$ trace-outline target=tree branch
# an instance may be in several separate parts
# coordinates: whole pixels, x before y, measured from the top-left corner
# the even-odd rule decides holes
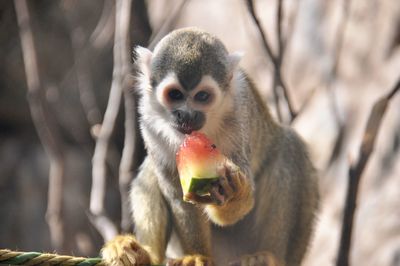
[[[253,0],[246,0],[247,7],[254,22],[255,23],[258,30],[262,39],[263,44],[266,52],[273,64],[275,64],[276,60],[270,45],[268,41],[265,33],[257,16],[255,12]]]
[[[359,185],[365,167],[373,150],[376,138],[378,134],[383,117],[390,101],[393,97],[400,89],[400,78],[390,93],[376,102],[373,107],[368,120],[359,151],[359,158],[356,164],[353,164],[349,170],[349,176],[344,214],[342,223],[342,227],[338,257],[336,264],[338,266],[345,266],[349,265],[349,256],[350,250],[354,215],[356,208],[356,204]]]
[[[139,130],[137,108],[137,96],[132,89],[135,85],[135,81],[130,78],[131,66],[129,53],[132,41],[128,38],[122,51],[123,57],[124,69],[128,69],[123,85],[124,104],[125,114],[125,133],[124,146],[119,169],[119,186],[121,197],[121,228],[123,232],[130,232],[132,223],[129,193],[130,184],[136,171],[144,156],[144,147]],[[144,0],[134,0],[132,3],[131,17],[130,21],[131,27],[131,37],[134,43],[144,44],[148,44],[151,34],[151,29],[147,14],[147,6]],[[137,73],[137,69],[133,69],[133,73]]]
[[[134,94],[130,90],[132,83],[127,80],[131,71],[130,56],[130,44],[129,31],[132,0],[127,0],[129,5],[129,10],[120,10],[119,12],[120,16],[122,12],[129,12],[128,14],[124,14],[125,20],[120,22],[125,30],[121,34],[120,38],[122,38],[121,42],[120,53],[121,58],[119,63],[121,64],[121,70],[125,78],[120,85],[121,85],[124,97],[125,119],[125,133],[123,150],[119,170],[119,186],[121,197],[121,230],[128,233],[131,225],[131,220],[129,200],[129,186],[132,179],[135,168],[134,154],[136,145],[136,118],[137,114]]]
[[[342,18],[338,26],[335,39],[336,41],[334,48],[332,69],[331,69],[327,86],[328,93],[330,94],[329,100],[331,109],[332,109],[339,131],[328,163],[328,166],[332,164],[340,153],[345,136],[345,124],[343,120],[340,115],[337,101],[337,97],[334,88],[333,90],[334,84],[337,78],[342,56],[342,50],[344,41],[344,37],[348,23],[351,5],[351,0],[344,0],[342,4],[343,4],[342,13]]]
[[[283,0],[277,0],[276,19],[276,29],[278,44],[277,48],[278,48],[277,54],[276,61],[274,64],[275,69],[273,77],[273,88],[274,100],[277,105],[277,107],[276,107],[278,119],[282,122],[283,120],[281,109],[279,102],[280,97],[279,96],[279,84],[278,82],[279,78],[278,76],[280,72],[282,62],[283,52],[282,26],[282,10]]]
[[[289,16],[288,21],[288,25],[283,43],[283,54],[284,54],[292,38],[294,31],[295,26],[296,24],[299,7],[300,1],[293,1],[293,3],[292,4],[296,6],[293,9],[292,7],[293,10]]]
[[[282,29],[282,12],[283,14],[282,5],[282,0],[278,0],[277,15],[277,27],[278,47],[278,51],[277,56],[275,56],[268,41],[265,33],[255,12],[253,0],[246,0],[247,7],[250,14],[260,34],[264,48],[272,63],[274,67],[273,83],[274,97],[277,110],[278,117],[281,122],[282,118],[280,109],[278,87],[281,87],[283,92],[290,115],[290,121],[292,121],[297,115],[293,108],[292,102],[286,84],[283,80],[281,72],[281,66],[283,58],[283,54],[284,46],[283,48]]]
[[[62,188],[65,171],[64,163],[64,157],[61,138],[56,125],[51,119],[47,105],[43,95],[43,91],[38,70],[37,56],[30,21],[30,15],[26,0],[14,0],[14,2],[18,23],[27,82],[28,94],[28,100],[33,122],[37,131],[38,135],[50,161],[48,200],[46,217],[50,230],[51,240],[54,247],[59,250],[63,250],[64,240],[64,228],[62,220]]]
[[[282,32],[283,12],[283,0],[277,0],[277,9],[276,20],[277,18],[276,25],[277,29],[276,30],[277,34],[278,46],[278,62],[280,57],[280,60],[282,60],[284,52],[284,44]]]
[[[184,7],[188,2],[188,0],[182,0],[177,4],[174,9],[167,18],[162,24],[162,25],[158,31],[154,33],[153,34],[150,38],[150,42],[148,46],[149,50],[153,50],[157,43],[168,33],[173,29]]]
[[[103,2],[103,6],[102,13],[98,22],[95,28],[91,34],[89,40],[92,46],[98,50],[105,46],[112,38],[114,32],[113,27],[114,22],[115,6],[114,1],[107,1],[107,0]]]
[[[97,140],[93,158],[93,179],[90,203],[90,210],[92,215],[97,221],[101,220],[107,222],[99,223],[94,223],[100,233],[107,231],[100,227],[105,225],[110,232],[108,235],[103,234],[103,239],[108,240],[117,233],[117,229],[105,215],[104,205],[106,186],[106,163],[107,153],[112,132],[114,128],[120,105],[122,95],[124,80],[129,71],[129,62],[125,62],[130,58],[127,54],[128,48],[130,17],[132,0],[116,0],[116,6],[114,46],[113,52],[114,54],[114,60],[113,79],[110,91],[110,95],[102,126],[101,127],[98,140]],[[110,226],[115,227],[115,230],[110,230]]]
[[[68,6],[65,11],[68,26],[72,49],[73,61],[73,69],[76,75],[78,92],[81,105],[86,116],[86,119],[90,127],[91,136],[95,139],[98,137],[98,130],[102,120],[102,116],[96,100],[96,97],[93,88],[93,84],[88,63],[89,56],[87,52],[82,52],[85,48],[85,38],[84,31],[81,25],[77,23],[78,19],[75,10],[76,6]],[[94,31],[100,31],[98,28],[105,23],[110,19],[105,19],[114,16],[108,13],[114,12],[114,5],[109,1],[105,1],[103,9],[102,15]],[[108,8],[108,12],[104,10]],[[112,32],[115,30],[108,30]],[[97,33],[96,34],[101,35],[101,33]],[[110,24],[112,23],[108,22],[106,23]]]

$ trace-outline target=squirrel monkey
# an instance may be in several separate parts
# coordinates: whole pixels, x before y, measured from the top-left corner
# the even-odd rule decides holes
[[[280,125],[274,121],[252,82],[238,66],[240,55],[228,53],[221,41],[214,36],[194,28],[187,28],[174,31],[162,39],[152,52],[139,46],[136,50],[138,56],[137,63],[141,73],[139,90],[141,95],[139,106],[141,131],[148,154],[133,182],[130,196],[135,227],[135,235],[120,236],[106,244],[102,251],[104,260],[111,265],[143,265],[164,263],[166,250],[172,233],[176,234],[183,257],[167,261],[172,265],[300,265],[308,245],[318,204],[317,177],[304,145],[296,133],[291,129]],[[175,155],[186,134],[199,131],[207,135],[230,160],[220,170],[219,188],[212,197],[192,197],[193,204],[184,201],[177,170]],[[179,249],[176,244],[172,249]]]

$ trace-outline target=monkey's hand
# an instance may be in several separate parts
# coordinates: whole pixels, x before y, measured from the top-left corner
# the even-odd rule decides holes
[[[208,215],[213,222],[219,225],[227,225],[235,223],[246,215],[253,207],[254,203],[253,190],[249,178],[240,171],[240,168],[232,162],[227,160],[219,171],[220,180],[214,184],[210,190],[210,195],[204,196],[200,196],[194,193],[185,196],[195,203],[206,204],[205,209]]]
[[[150,265],[151,261],[149,253],[145,249],[139,245],[133,235],[119,235],[112,240],[105,244],[101,251],[103,260],[110,266],[137,266]]]
[[[254,254],[248,255],[246,255],[240,258],[241,259],[230,263],[229,266],[282,266],[283,264],[273,255],[269,252],[259,252]]]
[[[208,257],[207,257],[200,255],[190,255],[186,256],[182,257],[184,258],[176,259],[172,259],[168,260],[167,265],[168,266],[211,266],[213,265],[212,260]]]

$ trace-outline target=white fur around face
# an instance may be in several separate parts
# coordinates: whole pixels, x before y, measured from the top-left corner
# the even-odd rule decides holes
[[[190,102],[188,103],[190,107],[196,110],[202,111],[206,113],[220,104],[222,96],[222,91],[218,84],[212,76],[208,75],[204,75],[197,86],[192,90],[190,92]],[[212,100],[207,104],[196,103],[194,99],[195,95],[200,91],[205,91],[209,92],[212,96]]]
[[[199,90],[205,87],[214,88],[214,98],[212,104],[208,106],[203,107],[203,110],[206,114],[206,123],[200,131],[204,133],[210,137],[215,136],[221,130],[223,116],[233,108],[232,93],[231,88],[225,91],[224,91],[219,87],[217,82],[210,76],[204,76],[201,81],[199,85]]]
[[[139,67],[139,68],[142,73],[142,75],[149,77],[150,75],[150,67],[151,61],[153,57],[153,53],[148,49],[140,46],[138,46],[135,48],[135,52],[137,55],[137,59],[136,63]]]
[[[151,140],[151,144],[155,141],[160,145],[173,152],[169,156],[176,151],[184,139],[184,135],[174,128],[172,120],[171,110],[163,98],[163,88],[176,85],[180,89],[180,85],[175,74],[171,73],[159,84],[155,90],[148,86],[148,82],[144,81],[141,85],[142,95],[141,103],[139,108],[142,115],[142,122],[149,128],[143,130],[149,130],[153,132],[159,137],[157,140]],[[213,99],[211,104],[203,106],[190,100],[186,102],[191,108],[202,111],[206,114],[206,123],[199,131],[205,134],[215,141],[220,138],[220,134],[225,134],[222,121],[225,113],[232,111],[234,103],[235,85],[237,85],[237,77],[233,77],[232,87],[225,91],[220,88],[215,80],[211,76],[205,75],[196,88],[189,92],[188,98],[193,98],[198,91],[206,89],[212,91]],[[168,161],[170,158],[166,158]]]
[[[184,94],[187,100],[182,102],[189,107],[204,112],[206,116],[206,121],[204,126],[199,131],[205,134],[219,145],[230,146],[223,143],[218,143],[226,139],[226,134],[223,123],[224,116],[228,113],[233,111],[234,107],[234,99],[238,88],[236,88],[240,83],[238,75],[237,66],[241,56],[240,54],[234,54],[230,55],[230,64],[233,77],[230,86],[229,90],[222,90],[214,79],[209,75],[205,75],[194,89],[188,92],[183,89],[175,73],[168,74],[159,84],[156,88],[152,88],[150,84],[150,66],[153,55],[147,48],[137,48],[139,66],[142,74],[139,78],[139,89],[142,96],[139,107],[142,122],[141,126],[146,144],[148,149],[160,150],[159,155],[161,160],[167,164],[171,165],[171,156],[174,157],[185,136],[176,129],[173,124],[171,110],[180,105],[168,103],[165,98],[165,89],[173,87],[181,90]],[[201,90],[205,90],[212,93],[212,101],[208,104],[196,103],[193,99],[196,94]]]
[[[184,138],[184,135],[174,129],[171,123],[171,116],[170,111],[165,108],[165,104],[160,101],[161,95],[157,95],[156,91],[151,87],[150,80],[150,67],[153,54],[146,48],[140,47],[136,49],[138,56],[137,62],[141,73],[138,78],[138,91],[141,96],[139,103],[139,112],[141,115],[141,121],[140,125],[145,144],[149,152],[157,152],[160,162],[173,168],[175,160],[171,160],[171,158],[175,158],[175,154],[179,146],[182,142]],[[172,75],[168,75],[164,81],[162,82],[164,86],[173,82],[177,79]]]
[[[156,96],[153,91],[146,91],[143,95],[140,103],[139,110],[142,116],[141,119],[141,126],[145,142],[148,150],[157,153],[164,164],[173,166],[175,160],[171,160],[171,158],[175,158],[175,154],[179,146],[182,142],[184,138],[184,134],[181,133],[173,128],[170,111],[164,108],[158,101]]]
[[[181,88],[181,86],[175,74],[176,73],[169,73],[160,83],[155,90],[156,92],[156,97],[158,101],[164,108],[169,109],[172,107],[165,97],[165,91],[171,88],[179,89],[183,94],[184,92]]]

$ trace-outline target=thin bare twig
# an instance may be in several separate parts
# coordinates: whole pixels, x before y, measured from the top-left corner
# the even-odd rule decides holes
[[[274,66],[273,86],[273,92],[276,109],[278,119],[281,121],[283,120],[282,115],[280,108],[280,105],[277,80],[276,74],[277,76],[276,67],[276,60],[271,47],[266,37],[266,35],[257,16],[255,12],[254,4],[252,0],[247,0],[247,6],[248,10],[250,13],[253,20],[257,27],[263,42],[264,48],[266,52]]]
[[[344,42],[344,38],[345,34],[348,24],[349,17],[351,9],[351,0],[344,0],[342,4],[342,19],[341,19],[337,29],[336,36],[335,40],[336,40],[334,56],[335,56],[333,66],[331,72],[331,76],[333,80],[337,77],[338,69],[339,69],[342,57],[342,51]]]
[[[344,42],[344,38],[348,23],[349,16],[351,7],[351,0],[344,0],[342,4],[342,18],[336,32],[336,43],[335,43],[333,56],[334,58],[327,86],[328,93],[330,94],[329,100],[330,104],[332,110],[339,130],[330,158],[328,162],[328,167],[332,164],[340,153],[345,136],[345,132],[346,130],[344,121],[340,114],[337,101],[337,96],[334,89],[334,83],[337,78],[342,56],[342,50]]]
[[[280,103],[279,90],[279,86],[278,86],[276,74],[275,75],[274,73],[272,86],[273,90],[273,94],[274,100],[276,107],[276,111],[278,120],[281,122],[283,121],[283,118]]]
[[[282,26],[282,13],[283,13],[281,0],[278,0],[277,15],[277,22],[278,48],[279,46],[277,56],[275,56],[268,41],[265,33],[255,12],[253,0],[246,0],[247,7],[250,14],[259,32],[262,39],[263,45],[267,54],[270,58],[273,64],[274,68],[273,85],[274,93],[274,97],[276,102],[278,118],[282,119],[279,108],[279,100],[278,87],[281,87],[291,117],[290,120],[291,121],[296,117],[297,113],[294,111],[293,106],[288,90],[286,83],[283,80],[281,72],[281,66],[283,58],[283,53]]]
[[[135,163],[136,133],[136,119],[137,115],[135,98],[134,94],[130,91],[128,86],[125,86],[124,91],[125,122],[125,134],[124,145],[119,171],[119,186],[121,197],[121,228],[123,232],[129,232],[130,227],[132,223],[130,207],[129,200],[129,186],[133,178],[134,173],[137,165]]]
[[[101,126],[102,117],[100,109],[97,103],[92,81],[91,72],[88,63],[89,58],[93,57],[93,51],[104,46],[103,44],[97,47],[96,43],[99,39],[99,43],[109,39],[99,35],[108,35],[108,33],[102,32],[98,28],[102,25],[110,31],[109,35],[113,36],[114,29],[115,21],[115,5],[113,1],[105,1],[102,14],[95,29],[88,40],[85,39],[85,35],[81,26],[75,22],[79,20],[75,11],[75,4],[71,3],[65,6],[65,13],[68,23],[73,54],[73,66],[68,72],[75,71],[80,102],[90,128],[90,133],[93,139],[97,140]],[[117,178],[118,174],[118,165],[120,161],[120,155],[115,143],[110,142],[108,147],[107,164],[107,169],[113,177]],[[93,157],[93,147],[85,147],[89,153]],[[82,147],[88,146],[87,142],[83,143],[80,141]],[[62,83],[71,75],[67,74]]]
[[[317,90],[317,87],[315,87],[311,89],[311,90],[305,98],[305,99],[302,104],[298,110],[297,114],[298,114],[292,121],[291,123],[294,123],[295,120],[299,118],[299,117],[304,111],[308,106],[311,101],[315,95]]]
[[[112,38],[114,31],[113,27],[114,25],[114,17],[115,11],[114,13],[115,6],[114,1],[104,1],[103,6],[102,13],[98,22],[95,28],[91,34],[89,39],[92,46],[98,50],[105,46]]]
[[[93,178],[90,205],[90,209],[91,213],[97,221],[94,223],[100,233],[105,232],[102,226],[105,226],[111,233],[107,235],[103,234],[103,239],[108,240],[117,233],[117,229],[111,231],[109,226],[114,226],[105,214],[104,205],[106,186],[106,163],[107,153],[112,132],[114,128],[119,109],[122,96],[124,78],[129,71],[129,66],[123,61],[129,58],[124,50],[127,49],[127,42],[129,34],[130,16],[132,0],[116,0],[116,6],[114,46],[113,52],[114,56],[113,80],[111,86],[109,99],[103,122],[96,145],[93,158]],[[99,221],[107,221],[100,224]]]
[[[292,9],[293,10],[289,16],[288,21],[288,25],[285,36],[284,35],[283,46],[283,54],[284,54],[287,48],[287,47],[291,40],[293,36],[294,30],[296,24],[299,7],[300,1],[292,1],[292,4],[295,5]]]
[[[283,50],[284,48],[284,42],[282,33],[283,13],[283,0],[277,0],[277,12],[276,16],[277,20],[276,25],[277,29],[276,30],[277,34],[278,46],[278,54],[277,58],[279,62],[279,59],[282,60],[284,52]]]
[[[174,28],[174,26],[179,18],[182,11],[184,7],[189,1],[187,0],[181,0],[174,8],[174,9],[163,23],[159,30],[150,37],[150,42],[148,46],[149,49],[153,50],[156,44],[168,33]]]
[[[66,13],[66,17],[68,21],[72,50],[73,54],[74,68],[77,79],[77,85],[81,104],[85,113],[87,122],[89,123],[91,129],[91,133],[94,138],[97,138],[96,128],[100,125],[102,118],[100,110],[97,103],[95,94],[93,89],[93,85],[87,61],[88,61],[88,53],[82,53],[85,45],[85,36],[82,28],[77,22],[76,13],[73,9],[76,7],[72,6]],[[104,16],[112,17],[110,14],[104,15],[105,11],[103,10],[103,14],[100,20],[103,21],[105,20]],[[115,9],[104,3],[104,9],[107,7],[112,10]],[[106,22],[99,22],[98,25]]]
[[[298,14],[299,7],[300,1],[295,1],[291,4],[295,5],[292,8],[293,11],[289,14],[288,23],[287,29],[285,35],[283,36],[281,32],[281,40],[282,38],[280,52],[281,50],[281,61],[283,61],[284,56],[285,58],[287,48],[293,36]],[[313,97],[316,91],[315,87],[309,94],[296,113],[295,117],[292,117],[291,124],[295,121],[298,116],[304,111]],[[278,20],[278,25],[281,24],[282,19],[279,19],[279,16],[277,16]],[[287,88],[283,91],[287,93]],[[278,7],[278,9],[283,7]],[[282,28],[282,26],[279,27]]]
[[[30,15],[26,0],[15,0],[14,2],[18,23],[27,82],[28,94],[28,100],[31,113],[34,124],[42,144],[50,160],[49,182],[48,201],[46,217],[50,230],[51,240],[54,247],[59,250],[63,250],[64,240],[64,228],[62,220],[62,188],[65,171],[64,163],[64,157],[61,138],[57,130],[57,126],[53,122],[49,114],[48,107],[44,98],[42,86],[38,70],[37,55],[30,23]]]
[[[81,44],[79,50],[74,51],[78,59],[91,57],[109,45],[111,39],[114,33],[115,7],[114,1],[104,1],[102,13],[97,24],[95,28],[90,35],[90,37]],[[76,69],[80,67],[76,65],[79,64],[78,60],[74,60],[73,65],[69,67],[69,69],[64,72],[64,74],[59,83],[60,89],[66,86],[76,73]],[[76,3],[72,1],[65,1],[65,5],[64,8],[67,13],[73,13],[74,15],[68,14],[67,20],[71,18],[70,17],[75,15],[76,11],[74,10]],[[74,34],[72,30],[78,26],[71,23],[76,23],[75,19],[74,21],[70,21],[70,25],[72,25],[71,34],[71,41]]]
[[[252,18],[257,27],[259,32],[262,39],[263,44],[268,56],[269,56],[273,64],[275,64],[276,59],[274,55],[263,28],[262,27],[260,22],[255,12],[254,4],[252,0],[246,0],[247,7],[249,12],[250,12]]]
[[[128,78],[131,71],[130,56],[130,43],[129,32],[131,17],[131,8],[132,2],[131,0],[127,0],[129,6],[128,10],[119,10],[118,12],[120,16],[122,12],[127,12],[124,16],[124,20],[119,21],[120,26],[124,29],[120,34],[121,41],[120,52],[120,59],[118,63],[121,64],[121,70],[123,77],[120,84],[124,97],[125,119],[125,130],[124,145],[119,170],[119,188],[121,196],[121,229],[125,232],[129,232],[132,219],[131,219],[129,203],[129,185],[132,180],[135,166],[134,155],[136,145],[136,107],[134,94],[130,90],[132,83]]]
[[[124,80],[123,88],[125,115],[125,133],[124,146],[119,171],[119,186],[121,197],[121,230],[124,232],[130,232],[132,223],[129,195],[129,189],[131,181],[137,170],[138,166],[142,161],[145,155],[143,141],[140,134],[137,116],[137,96],[132,89],[135,85],[133,79],[128,78]],[[144,45],[148,44],[152,32],[147,14],[147,6],[145,0],[134,0],[132,3],[132,10],[130,22],[131,24],[131,37],[134,43]],[[126,46],[122,51],[125,55],[123,56],[124,60],[125,69],[130,68],[129,59],[129,51],[131,46],[126,41]],[[136,74],[137,69],[133,69],[133,73]],[[134,77],[128,74],[126,73],[126,77]]]
[[[276,108],[278,120],[282,122],[283,120],[281,109],[279,102],[280,97],[279,96],[279,82],[278,84],[279,75],[281,67],[283,55],[283,49],[282,28],[282,10],[283,2],[282,0],[278,0],[277,3],[276,26],[277,37],[278,43],[278,49],[277,54],[276,61],[274,64],[275,69],[273,77],[273,90],[274,100],[277,105]]]
[[[373,150],[376,138],[378,134],[383,117],[390,101],[397,92],[400,91],[400,78],[390,93],[376,102],[373,107],[368,120],[359,151],[359,155],[357,163],[353,164],[349,170],[349,176],[344,214],[342,223],[342,227],[338,257],[336,264],[338,266],[345,266],[349,265],[349,257],[351,242],[354,215],[356,208],[356,204],[359,185],[363,172]]]
[[[278,0],[277,13],[277,23],[276,21],[277,29],[278,50],[275,65],[275,72],[274,79],[276,79],[276,85],[281,87],[291,116],[290,121],[293,121],[297,115],[293,108],[292,100],[288,92],[288,89],[282,77],[282,64],[284,56],[284,43],[282,31],[283,17],[283,0]]]

